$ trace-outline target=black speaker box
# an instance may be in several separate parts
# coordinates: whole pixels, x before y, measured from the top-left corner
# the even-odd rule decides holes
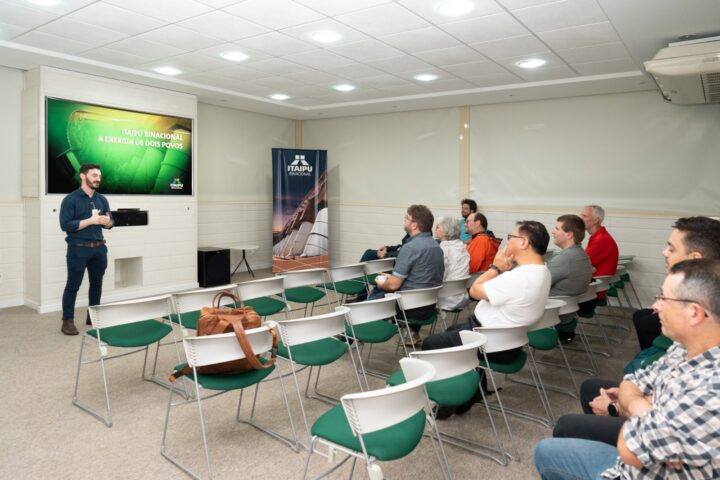
[[[203,288],[222,285],[230,283],[230,250],[213,247],[203,247],[198,249],[198,284]]]
[[[111,211],[115,227],[124,226],[143,226],[148,225],[148,210],[130,209],[119,209],[115,211]]]

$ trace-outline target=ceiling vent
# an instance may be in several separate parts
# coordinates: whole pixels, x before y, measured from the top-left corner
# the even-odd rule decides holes
[[[675,104],[693,104],[716,103],[720,102],[720,41],[710,41],[702,43],[694,43],[667,47],[660,50],[653,59],[644,63],[647,72],[651,74],[658,86],[663,97],[668,101]]]

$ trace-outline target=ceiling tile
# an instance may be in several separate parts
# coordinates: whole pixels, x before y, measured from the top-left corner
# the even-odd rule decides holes
[[[346,80],[346,77],[341,77],[322,71],[314,69],[310,69],[306,70],[300,70],[286,74],[283,76],[309,85],[329,85],[341,83]]]
[[[373,77],[384,74],[384,72],[364,64],[355,63],[348,65],[336,68],[332,71],[337,75],[344,78],[362,79],[364,78]]]
[[[277,30],[322,19],[323,15],[308,8],[289,0],[275,0],[271,1],[263,0],[248,0],[223,9],[226,12],[274,30]]]
[[[3,23],[31,29],[48,22],[58,17],[58,14],[50,12],[37,10],[23,6],[19,4],[15,4],[0,2],[0,18]]]
[[[239,3],[244,0],[197,0],[202,4],[218,9],[226,7],[234,4]]]
[[[15,25],[12,25],[0,22],[0,40],[10,40],[15,37],[22,34],[28,30],[28,28],[23,27]]]
[[[529,82],[552,80],[577,77],[578,75],[570,67],[564,66],[563,67],[551,68],[543,68],[532,70],[524,70],[523,72],[515,71],[516,75]]]
[[[498,39],[525,35],[529,33],[520,23],[507,13],[501,13],[488,16],[475,18],[463,21],[445,24],[441,27],[445,31],[466,43],[472,43],[485,42]]]
[[[273,56],[280,56],[303,52],[317,49],[317,47],[301,41],[279,32],[270,32],[267,33],[235,41],[234,43],[242,47],[246,47],[266,53]]]
[[[545,44],[532,35],[524,35],[522,36],[502,39],[488,42],[474,43],[469,46],[479,51],[488,57],[494,59],[499,59],[536,53],[548,52],[549,50]]]
[[[367,34],[375,37],[384,35],[388,35],[429,26],[428,22],[399,5],[394,3],[390,3],[343,15],[336,17],[337,21],[348,25]]]
[[[176,75],[168,76],[170,78],[185,78],[185,76],[194,73],[198,73],[199,69],[194,69],[186,66],[184,67],[173,61],[175,57],[171,58],[164,58],[141,64],[134,68],[156,74],[163,75],[154,71],[155,68],[160,67],[170,67],[175,68],[181,71],[181,73]]]
[[[261,34],[268,32],[268,29],[256,24],[221,11],[215,11],[188,19],[178,23],[179,26],[186,28],[207,36],[216,37],[228,41],[232,41]]]
[[[332,71],[333,68],[354,63],[352,60],[346,58],[328,51],[320,50],[314,51],[306,52],[285,56],[285,59],[320,70],[327,71]]]
[[[67,17],[63,17],[40,27],[35,31],[51,34],[81,42],[93,45],[95,47],[116,41],[126,37],[128,35],[115,31],[93,25]]]
[[[530,58],[527,56],[523,56],[511,57],[497,61],[497,63],[518,75],[524,78],[526,72],[532,72],[567,67],[567,64],[558,56],[550,52],[544,52],[546,53],[534,54],[531,57],[545,60],[546,64],[539,68],[535,69],[525,69],[516,65],[516,62]]]
[[[27,0],[2,0],[2,3],[11,4],[29,8],[41,12],[50,12],[63,15],[83,7],[89,4],[93,3],[98,0],[64,0],[51,5],[44,5],[44,6],[29,4]]]
[[[90,49],[94,46],[89,44],[37,31],[31,31],[14,38],[14,42],[56,52],[75,54]]]
[[[591,24],[606,21],[606,16],[595,0],[566,0],[512,11],[513,15],[524,23],[526,27],[535,32],[540,32],[581,25]]]
[[[407,53],[414,53],[434,49],[451,47],[461,45],[460,42],[445,32],[434,26],[378,37],[380,40]]]
[[[593,75],[617,73],[621,72],[634,71],[639,69],[631,59],[618,59],[616,60],[611,60],[598,62],[580,63],[573,64],[572,67],[582,75]]]
[[[464,46],[456,46],[454,47],[446,48],[415,53],[414,56],[434,65],[439,66],[468,63],[488,60],[484,56],[471,48]]]
[[[594,45],[616,42],[620,40],[617,35],[610,22],[600,22],[600,23],[569,28],[539,33],[538,36],[554,50],[561,50],[584,47]]]
[[[623,60],[631,60],[629,55],[624,45],[620,42],[615,42],[604,44],[586,47],[563,50],[558,50],[556,53],[568,63],[584,63],[622,59]]]
[[[443,69],[461,78],[473,77],[486,75],[507,73],[507,70],[494,62],[485,61],[483,62],[474,62],[443,67]]]
[[[135,35],[164,25],[165,23],[157,19],[136,13],[104,3],[95,3],[72,13],[67,17],[86,23],[131,35]]]
[[[374,6],[387,3],[391,3],[392,0],[355,0],[349,1],[327,0],[295,0],[295,2],[308,7],[311,9],[331,17]]]
[[[511,85],[525,82],[521,78],[509,72],[498,73],[487,75],[482,75],[474,77],[468,77],[465,79],[478,87],[483,88],[501,85]]]
[[[370,39],[343,45],[328,49],[333,52],[360,62],[376,61],[403,55],[403,52],[385,44],[377,40]]]
[[[439,25],[452,22],[499,13],[505,11],[493,0],[472,0],[474,8],[465,15],[454,17],[443,15],[436,11],[436,6],[441,2],[433,2],[426,0],[400,0],[399,3],[418,15],[424,18],[430,22]]]
[[[327,87],[323,87],[311,85],[305,85],[305,86],[290,88],[292,89],[286,89],[285,93],[294,97],[315,97],[320,96],[327,95],[328,91]]]
[[[450,91],[461,90],[474,89],[475,85],[467,81],[461,79],[455,78],[449,78],[447,79],[439,79],[435,81],[424,84],[425,88],[435,92]]]
[[[402,86],[393,86],[385,88],[380,89],[382,97],[380,98],[388,98],[403,97],[411,95],[420,95],[430,93],[428,89],[419,85],[410,83]]]
[[[413,83],[403,78],[394,75],[386,74],[373,77],[365,78],[359,81],[360,84],[382,89],[392,87],[399,87],[404,86],[413,85]]]
[[[283,33],[301,41],[309,43],[318,47],[327,47],[330,45],[316,42],[310,38],[310,34],[317,31],[330,30],[339,34],[343,37],[331,46],[338,46],[343,44],[356,42],[362,40],[368,39],[368,36],[348,26],[331,19],[327,18],[316,22],[312,22],[299,26],[287,28],[282,30]]]
[[[226,68],[229,62],[221,58],[206,55],[193,52],[172,57],[171,61],[181,69],[186,69],[189,71],[205,71]]]
[[[131,54],[114,50],[104,47],[100,47],[89,51],[83,52],[81,56],[89,59],[121,66],[132,67],[148,62],[150,59],[146,57]]]
[[[168,45],[144,40],[136,37],[132,37],[115,42],[107,45],[108,48],[119,51],[136,55],[144,56],[151,59],[157,59],[175,56],[186,52],[187,51]]]
[[[213,8],[193,0],[102,0],[106,3],[113,4],[124,9],[144,15],[151,16],[163,20],[168,23],[173,23],[211,11]]]
[[[219,58],[224,61],[228,65],[246,65],[251,62],[262,60],[269,58],[267,54],[254,50],[245,47],[241,47],[234,43],[225,43],[198,50],[195,52],[201,54]],[[221,55],[228,52],[233,52],[235,51],[239,51],[249,56],[249,58],[241,62],[235,62],[223,59]]]
[[[388,73],[396,74],[411,71],[418,71],[432,68],[431,65],[415,57],[408,55],[370,63],[370,66]]]
[[[295,72],[308,70],[308,68],[293,62],[280,58],[271,58],[254,62],[248,64],[249,67],[255,70],[272,75],[283,75]]]
[[[300,87],[305,85],[304,83],[286,77],[276,76],[255,80],[248,83],[268,88],[270,90],[281,90]]]
[[[495,0],[509,10],[513,10],[517,9],[551,3],[558,1],[559,0]]]
[[[167,44],[188,51],[193,51],[224,43],[223,41],[215,37],[206,36],[195,31],[175,25],[168,25],[137,36],[137,38],[154,42]]]

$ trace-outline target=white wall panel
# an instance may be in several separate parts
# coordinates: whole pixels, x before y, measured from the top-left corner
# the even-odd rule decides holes
[[[0,204],[0,308],[23,304],[24,281],[23,262],[24,241],[23,236],[23,206],[21,202],[5,202]]]
[[[0,66],[0,132],[2,132],[2,140],[0,144],[0,163],[2,167],[2,175],[0,175],[0,201],[16,201],[20,200],[21,162],[21,94],[23,86],[23,76],[21,71]]]

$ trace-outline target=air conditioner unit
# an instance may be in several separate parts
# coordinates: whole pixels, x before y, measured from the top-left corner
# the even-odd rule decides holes
[[[660,50],[653,59],[644,63],[647,72],[651,74],[658,86],[663,97],[668,101],[675,104],[699,104],[720,102],[720,41],[710,41],[710,42],[671,46]]]

